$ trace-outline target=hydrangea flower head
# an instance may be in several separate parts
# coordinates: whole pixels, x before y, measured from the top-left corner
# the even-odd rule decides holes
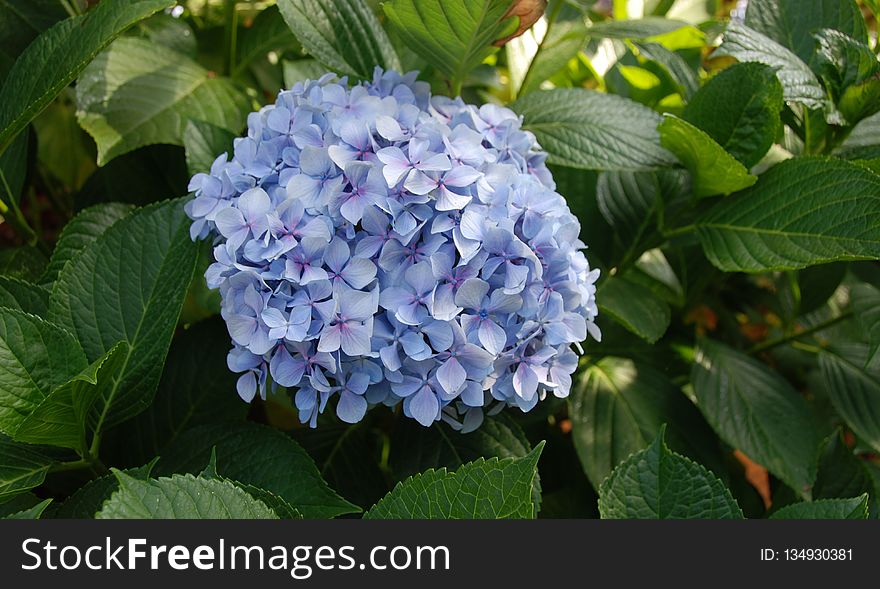
[[[278,385],[291,390],[302,422],[315,426],[318,415],[333,405],[339,419],[354,424],[374,405],[402,406],[402,413],[427,427],[440,419],[465,432],[477,428],[485,416],[510,405],[527,412],[547,395],[568,396],[581,342],[602,337],[596,325],[595,282],[598,276],[584,257],[579,224],[556,189],[539,145],[511,110],[495,105],[471,106],[458,99],[430,95],[428,85],[409,75],[377,69],[372,81],[349,87],[346,79],[329,74],[279,93],[276,103],[248,116],[248,136],[235,140],[233,159],[220,155],[208,174],[196,174],[189,187],[196,194],[186,207],[193,239],[213,237],[215,261],[206,272],[207,283],[221,292],[223,313],[233,345],[228,357],[228,368],[240,374],[237,391],[246,402]]]

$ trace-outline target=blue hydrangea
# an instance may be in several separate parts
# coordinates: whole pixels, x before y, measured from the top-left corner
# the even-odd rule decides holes
[[[235,140],[232,160],[221,154],[208,173],[195,175],[189,188],[196,195],[187,204],[193,240],[213,236],[215,261],[206,272],[207,283],[222,294],[222,312],[234,346],[228,357],[228,368],[240,374],[237,391],[246,402],[278,385],[291,390],[302,421],[314,427],[318,416],[332,403],[340,420],[357,423],[371,405],[402,406],[402,412],[426,427],[441,419],[466,432],[478,428],[484,417],[510,405],[529,412],[545,395],[568,396],[581,342],[590,336],[599,341],[594,284],[598,276],[584,257],[579,224],[560,195],[545,164],[546,155],[512,110],[492,104],[475,107],[457,99],[430,95],[428,85],[409,75],[377,69],[372,81],[352,86],[330,74],[279,93],[276,103],[248,116],[248,136]]]

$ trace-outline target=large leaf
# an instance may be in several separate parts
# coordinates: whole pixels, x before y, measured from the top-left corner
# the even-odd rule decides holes
[[[819,357],[819,367],[833,406],[844,420],[863,441],[880,453],[880,366],[870,366],[869,347],[862,344],[847,344],[824,350]]]
[[[756,31],[732,21],[728,26],[724,35],[724,43],[714,54],[719,56],[728,55],[742,62],[758,62],[777,69],[776,74],[783,88],[784,98],[788,101],[801,103],[812,109],[822,109],[828,106],[828,98],[824,89],[815,74],[804,61],[785,47]]]
[[[861,459],[848,447],[841,431],[836,431],[823,442],[819,460],[818,473],[813,490],[813,499],[825,499],[848,498],[867,493],[872,500],[871,508],[876,518],[880,513],[880,498],[878,494],[880,490],[872,476],[869,462]]]
[[[21,246],[8,248],[0,249],[0,275],[26,280],[32,282],[36,281],[44,270],[48,260],[44,254],[38,248],[31,246]]]
[[[705,252],[714,265],[725,271],[761,272],[771,270],[797,269],[812,265],[836,261],[880,258],[880,177],[860,165],[840,160],[808,157],[791,159],[776,165],[760,177],[756,185],[722,202],[697,221],[696,228]]]
[[[282,54],[285,50],[292,50],[299,47],[296,39],[276,6],[267,8],[259,13],[250,27],[242,33],[238,48],[236,63],[231,73],[233,77],[242,73],[255,61],[266,56],[271,51],[277,51]]]
[[[533,92],[517,100],[511,107],[524,117],[524,127],[534,133],[540,143],[549,153],[551,162],[572,167],[590,169],[639,171],[666,167],[675,163],[674,156],[661,147],[657,127],[660,121],[660,116],[646,107],[624,98],[583,89],[557,89]]]
[[[4,367],[0,373],[0,431],[13,436],[27,418],[50,394],[53,389],[63,384],[86,368],[88,363],[82,350],[74,337],[63,329],[38,317],[7,308],[0,308],[0,366]]]
[[[867,519],[868,515],[868,495],[864,494],[858,497],[846,499],[828,499],[811,502],[796,503],[782,508],[771,515],[770,519],[822,520]]]
[[[465,76],[495,50],[493,42],[513,33],[517,28],[519,19],[506,15],[511,6],[511,0],[392,0],[383,5],[386,14],[407,46],[411,48],[429,63],[447,76],[455,83],[461,83]]]
[[[70,495],[58,508],[54,514],[55,519],[90,519],[95,517],[96,513],[100,511],[105,501],[111,497],[119,488],[119,479],[112,473],[90,481]],[[140,467],[123,471],[126,474],[134,478],[144,481],[148,480],[155,461]]]
[[[5,203],[8,208],[17,213],[22,194],[27,176],[30,134],[25,132],[15,138],[10,148],[0,154],[0,203]]]
[[[595,24],[589,27],[588,32],[589,36],[599,38],[626,39],[648,39],[664,35],[688,28],[693,28],[686,22],[679,20],[649,16],[641,19],[617,19],[609,20]]]
[[[44,480],[54,460],[41,451],[39,447],[16,443],[0,433],[0,503],[40,485]]]
[[[43,316],[47,313],[49,292],[43,288],[20,279],[0,275],[0,306],[23,311],[32,315]]]
[[[40,518],[53,499],[49,498],[27,509],[19,511],[4,517],[3,519],[26,519],[31,520],[40,519]]]
[[[126,341],[129,347],[113,385],[96,404],[95,432],[138,414],[151,403],[196,261],[197,247],[189,238],[189,223],[182,210],[182,200],[161,203],[141,209],[115,224],[64,267],[54,286],[50,301],[50,317],[76,335],[89,361],[94,362],[120,341]]]
[[[757,181],[757,177],[750,174],[745,166],[728,153],[706,133],[684,120],[672,115],[667,115],[659,127],[662,145],[676,155],[691,175],[693,194],[697,199],[721,194],[726,195],[742,190],[752,185]]]
[[[703,340],[698,348],[692,372],[692,381],[698,406],[711,426],[726,443],[738,449],[763,466],[803,496],[808,497],[816,476],[819,442],[812,416],[805,401],[784,378],[759,362],[718,342]]]
[[[451,474],[444,469],[426,471],[398,484],[391,492],[364,515],[364,519],[487,519],[534,518],[536,510],[532,497],[533,480],[537,474],[537,463],[544,445],[543,441],[530,453],[523,458],[491,459],[480,459],[465,464]]]
[[[824,29],[815,34],[820,49],[817,58],[818,70],[830,88],[838,109],[848,124],[854,125],[863,119],[880,111],[880,62],[870,46],[835,30]]]
[[[263,503],[232,483],[216,479],[207,479],[190,475],[176,475],[169,478],[151,479],[143,482],[120,471],[114,471],[119,481],[119,488],[96,515],[96,519],[277,519],[277,515]]]
[[[853,310],[858,319],[858,323],[869,345],[869,359],[873,359],[880,350],[880,289],[866,283],[855,285],[850,291],[850,299]]]
[[[833,29],[844,33],[864,43],[868,43],[867,28],[862,14],[854,0],[812,0],[808,2],[801,0],[751,0],[746,11],[745,24],[791,50],[804,62],[810,63],[814,57],[816,46],[813,34],[820,29]]]
[[[225,323],[218,317],[198,323],[174,338],[154,400],[147,410],[108,433],[109,453],[120,463],[127,465],[141,464],[159,454],[185,431],[199,425],[223,422],[243,421],[250,407],[241,401],[235,390],[237,375],[227,368],[226,358],[230,345]]]
[[[623,276],[616,276],[605,279],[602,283],[597,294],[597,300],[601,313],[607,314],[627,329],[650,343],[655,343],[666,331],[671,321],[671,311],[668,304],[657,296],[648,288]]]
[[[508,42],[506,46],[512,87],[519,96],[538,89],[543,82],[564,68],[568,61],[584,48],[586,39],[586,27],[583,11],[575,7],[566,0],[551,0],[547,7],[546,17],[547,27],[540,32],[537,27],[530,28],[522,35]]]
[[[216,76],[186,56],[138,38],[123,38],[114,43],[84,70],[77,83],[77,105],[80,124],[92,135],[98,145],[98,164],[103,165],[115,157],[143,146],[159,143],[182,145],[184,130],[189,119],[201,120],[237,133],[245,125],[245,115],[250,109],[250,102],[242,91],[228,79]]]
[[[194,175],[198,173],[209,173],[213,163],[221,154],[232,154],[233,141],[235,134],[221,127],[201,121],[190,121],[186,126],[183,137],[183,143],[185,148],[187,165],[190,174]]]
[[[622,358],[606,357],[595,362],[582,371],[581,381],[569,398],[569,414],[572,421],[572,439],[585,472],[596,489],[610,475],[614,468],[630,455],[646,447],[659,434],[662,424],[667,424],[670,442],[675,449],[704,464],[715,466],[719,463],[716,452],[712,450],[713,434],[697,410],[680,389],[673,385],[663,373],[642,363]]]
[[[773,144],[781,127],[781,112],[783,108],[783,91],[773,68],[759,63],[745,63],[734,65],[715,76],[692,97],[683,114],[684,119],[704,131],[716,142],[748,168],[759,162]]]
[[[157,468],[159,474],[184,473],[198,473],[208,463],[212,449],[216,448],[218,473],[226,478],[267,490],[282,497],[308,518],[326,518],[359,511],[357,507],[338,496],[322,479],[312,459],[292,438],[276,430],[251,423],[239,424],[219,424],[197,427],[178,437],[175,443],[164,452]]]
[[[67,262],[72,259],[108,229],[113,224],[126,216],[133,210],[132,206],[120,203],[107,203],[88,208],[82,211],[66,224],[59,238],[48,265],[41,279],[41,283],[45,284],[54,282]]]
[[[61,3],[57,0],[0,0],[0,52],[4,53],[10,58],[15,58],[39,35],[54,24],[68,16]]]
[[[70,84],[92,59],[122,32],[137,22],[158,11],[174,4],[174,0],[106,0],[85,14],[62,21],[41,34],[17,59],[0,92],[0,152],[4,151],[14,137],[66,87]]]
[[[649,447],[631,456],[617,467],[611,475],[599,488],[599,511],[603,519],[742,519],[743,515],[738,505],[722,482],[704,467],[670,450],[665,443],[663,429]]]
[[[125,342],[120,342],[111,350],[69,381],[54,389],[24,420],[15,432],[14,438],[18,441],[72,448],[84,454],[88,451],[88,437],[90,412],[99,397],[107,397],[114,383],[114,376],[123,362],[128,347]]]
[[[312,56],[340,75],[351,75],[363,79],[371,79],[376,65],[387,69],[400,69],[400,63],[391,43],[369,5],[359,0],[279,0],[277,4],[285,20],[300,42]]]
[[[641,239],[655,226],[654,213],[661,197],[661,187],[656,172],[620,172],[608,171],[600,174],[596,187],[597,191],[596,198],[600,212],[621,238],[627,245],[640,243]]]

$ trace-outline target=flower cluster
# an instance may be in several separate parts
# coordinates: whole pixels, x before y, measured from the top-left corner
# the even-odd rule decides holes
[[[560,397],[568,395],[578,356],[571,350],[590,335],[598,340],[594,283],[598,275],[583,256],[578,222],[558,193],[544,161],[546,156],[512,111],[495,105],[471,106],[461,100],[429,95],[429,87],[414,76],[376,70],[373,81],[352,86],[330,74],[280,93],[276,103],[248,116],[248,135],[235,141],[233,158],[217,157],[209,174],[197,174],[189,185],[196,197],[187,203],[193,239],[215,235],[214,262],[205,274],[209,287],[221,290],[223,315],[235,346],[227,357],[230,369],[241,374],[237,391],[246,402],[276,385],[293,389],[301,421],[312,426],[331,398],[337,396],[336,413],[344,422],[359,422],[371,404],[401,405],[404,414],[427,426],[441,419],[466,432],[478,427],[484,415],[512,405],[528,412],[548,392]]]

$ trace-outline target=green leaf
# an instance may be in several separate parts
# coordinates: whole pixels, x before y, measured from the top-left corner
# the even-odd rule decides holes
[[[854,313],[858,319],[858,324],[870,347],[869,359],[875,358],[880,348],[880,289],[868,284],[864,283],[853,286],[850,290],[850,300]]]
[[[30,134],[26,132],[17,136],[9,148],[4,152],[0,153],[0,203],[5,203],[12,211],[17,211],[21,198],[27,174],[29,149],[28,147]]]
[[[405,44],[452,81],[454,91],[456,84],[460,85],[469,72],[475,68],[496,49],[492,43],[513,33],[518,27],[518,18],[506,16],[511,4],[510,0],[392,0],[383,4],[385,13]]]
[[[596,38],[627,39],[645,40],[686,29],[695,29],[690,25],[683,21],[665,18],[648,16],[640,19],[613,19],[594,24],[588,28],[588,36]]]
[[[55,461],[44,453],[39,447],[15,443],[5,435],[0,434],[0,503],[12,498],[42,484],[50,468]]]
[[[605,313],[628,330],[650,343],[656,342],[666,331],[671,321],[671,311],[668,304],[659,298],[647,288],[622,276],[614,276],[604,280],[599,288],[596,299],[601,313]]]
[[[0,276],[0,306],[22,311],[32,315],[43,316],[47,313],[49,292],[44,288],[17,278]]]
[[[119,489],[119,482],[115,474],[108,474],[99,478],[91,480],[68,497],[55,512],[54,517],[60,519],[90,519],[95,517],[96,513],[100,511],[105,501],[111,497],[113,493]],[[139,480],[145,481],[149,479],[151,471],[157,459],[155,459],[150,463],[140,467],[123,471],[126,474]]]
[[[819,459],[818,475],[814,486],[813,493],[815,499],[849,498],[866,493],[875,498],[874,505],[880,505],[876,500],[876,496],[880,489],[876,488],[869,471],[870,463],[862,460],[853,453],[844,440],[842,432],[838,430],[823,441]]]
[[[114,463],[129,464],[141,464],[159,454],[187,430],[199,425],[244,421],[249,409],[236,392],[235,386],[238,375],[227,369],[226,360],[230,345],[225,324],[218,316],[198,323],[174,338],[153,403],[141,414],[108,432],[109,454],[115,459]],[[204,280],[200,275],[196,280]]]
[[[548,24],[542,35],[533,27],[520,36],[509,41],[506,45],[512,87],[519,96],[538,89],[543,82],[564,68],[570,59],[586,46],[586,26],[583,11],[569,4],[566,0],[552,0],[548,4],[545,18]]]
[[[37,248],[30,246],[15,247],[0,249],[0,274],[8,277],[17,278],[33,282],[38,279],[45,268],[47,261],[46,256]]]
[[[184,130],[189,119],[202,120],[236,133],[245,125],[245,115],[250,109],[250,102],[242,91],[227,78],[217,77],[191,59],[174,51],[137,38],[123,38],[114,43],[84,70],[77,83],[77,114],[80,124],[96,141],[98,148],[98,164],[103,165],[115,157],[143,146],[159,143],[182,145]]]
[[[176,442],[164,452],[157,471],[160,474],[200,472],[209,459],[212,449],[216,446],[218,472],[226,478],[267,490],[283,498],[296,508],[307,518],[327,518],[360,511],[357,507],[341,498],[324,482],[311,458],[293,439],[277,430],[251,423],[238,424],[217,424],[193,428],[177,438]]]
[[[670,450],[664,440],[665,428],[661,428],[660,433],[649,447],[632,455],[617,467],[599,489],[599,511],[603,519],[743,519],[742,512],[730,492],[719,479],[702,466]]]
[[[82,350],[72,335],[56,325],[24,312],[0,307],[0,366],[4,367],[0,375],[0,431],[13,436],[27,418],[50,394],[53,389],[63,384],[86,368],[88,363]]]
[[[0,152],[4,151],[16,135],[66,87],[71,83],[89,62],[120,34],[134,24],[150,15],[174,4],[174,0],[106,0],[85,14],[62,21],[41,34],[17,59],[0,92]]]
[[[880,178],[860,165],[836,159],[806,157],[790,159],[780,163],[764,173],[753,187],[721,202],[696,222],[696,229],[706,254],[713,264],[724,271],[761,272],[772,270],[791,270],[828,262],[880,258]]]
[[[719,73],[694,95],[682,115],[685,120],[704,131],[722,147],[748,168],[757,164],[773,144],[781,128],[781,112],[784,106],[782,87],[773,68],[757,63],[744,63],[735,65]]]
[[[282,52],[289,49],[293,50],[299,48],[299,44],[276,6],[272,6],[260,12],[254,20],[253,24],[241,34],[235,66],[231,74],[233,78],[241,74],[254,62],[272,51]]]
[[[50,317],[76,335],[89,361],[95,361],[120,341],[126,341],[129,347],[112,387],[96,404],[97,417],[95,432],[137,415],[151,403],[196,261],[198,247],[189,239],[189,221],[182,210],[183,200],[174,200],[140,209],[112,226],[63,268],[54,286],[50,300]]]
[[[154,45],[164,47],[192,58],[197,57],[198,50],[196,37],[190,27],[184,19],[174,17],[169,14],[159,14],[138,23],[134,30],[142,37],[148,40]]]
[[[819,357],[819,367],[833,406],[857,436],[880,453],[880,367],[870,366],[869,346],[861,344],[846,344],[823,350]]]
[[[88,179],[80,192],[76,195],[75,204],[79,210],[101,203],[122,202],[137,206],[144,206],[172,198],[176,198],[188,192],[188,183],[191,177],[187,170],[184,148],[177,146],[160,144],[141,148],[111,160],[107,165],[97,169]]]
[[[194,175],[198,173],[209,173],[213,163],[222,153],[231,154],[235,134],[221,127],[201,121],[189,121],[184,131],[183,142],[186,153],[187,166],[190,174]]]
[[[817,68],[830,88],[837,104],[838,109],[850,125],[854,125],[860,121],[880,111],[880,62],[867,44],[857,41],[839,31],[824,29],[815,34],[819,47],[817,59]]]
[[[782,86],[785,100],[800,103],[812,109],[825,109],[828,105],[828,99],[825,91],[816,76],[806,63],[782,45],[756,31],[732,21],[727,27],[722,46],[712,55],[721,56],[731,56],[742,62],[758,62],[777,69],[776,74]]]
[[[769,519],[820,520],[868,519],[868,495],[864,494],[858,497],[847,499],[828,499],[811,502],[796,503],[782,508],[771,515]]]
[[[49,498],[28,509],[23,510],[4,517],[3,519],[19,519],[34,520],[39,519],[45,510],[54,499]]]
[[[0,52],[4,53],[9,57],[14,59],[39,35],[54,24],[68,16],[61,4],[58,0],[0,0],[0,46]]]
[[[357,0],[279,0],[277,4],[285,21],[304,48],[316,59],[340,75],[351,75],[361,79],[371,79],[376,65],[386,69],[401,70],[400,63],[392,45],[381,24],[369,5]]]
[[[601,173],[598,180],[596,197],[599,209],[602,215],[614,229],[625,244],[638,244],[647,233],[655,226],[655,213],[660,197],[660,185],[657,175],[651,172],[621,172],[609,171]]]
[[[727,444],[742,451],[753,460],[762,465],[804,497],[808,497],[816,475],[819,442],[812,416],[805,401],[786,380],[763,364],[718,342],[703,340],[698,348],[691,376],[698,407],[712,427]]]
[[[106,398],[114,384],[114,377],[117,373],[128,350],[126,342],[121,342],[69,381],[54,389],[24,420],[15,432],[14,439],[18,441],[64,447],[74,449],[85,454],[88,450],[88,432],[90,424],[90,413],[98,398],[102,397]]]
[[[75,91],[71,88],[62,94],[37,117],[33,120],[33,127],[36,133],[38,162],[49,176],[66,188],[76,191],[80,190],[88,178],[96,170],[94,142],[82,129],[77,121],[74,101]],[[11,153],[17,148],[13,145],[5,154]],[[16,141],[27,134],[21,133]]]
[[[867,28],[860,10],[854,0],[813,0],[807,3],[800,0],[751,0],[746,11],[745,24],[756,31],[763,34],[792,51],[804,62],[809,63],[813,60],[816,48],[813,33],[821,29],[833,29],[844,33],[864,43],[868,42]]]
[[[643,171],[666,167],[675,163],[674,156],[661,147],[657,127],[661,118],[650,109],[628,99],[583,89],[557,89],[545,91],[535,91],[517,100],[511,107],[524,117],[524,128],[534,132],[542,147],[550,153],[549,161],[556,164],[588,169]]]
[[[320,423],[317,428],[297,428],[292,433],[293,437],[309,454],[314,460],[323,479],[344,498],[365,509],[374,504],[388,492],[389,486],[385,472],[380,468],[384,440],[382,434],[363,422],[353,425],[340,422],[328,423]],[[394,446],[392,442],[391,449],[393,459]]]
[[[676,155],[685,167],[691,173],[693,195],[699,199],[720,194],[727,195],[749,187],[757,181],[757,177],[750,174],[747,168],[728,153],[706,133],[684,120],[667,114],[659,127],[662,145]]]
[[[699,77],[688,63],[682,56],[658,43],[652,42],[635,42],[634,46],[638,49],[638,54],[641,59],[656,63],[663,68],[675,85],[677,90],[687,101],[700,89]]]
[[[109,227],[129,214],[134,209],[130,205],[119,203],[100,204],[86,209],[75,216],[64,228],[59,238],[48,265],[40,281],[43,285],[54,282],[66,264],[104,233]]]
[[[444,468],[437,470],[430,470],[412,477],[398,484],[391,492],[364,515],[364,519],[527,519],[535,517],[536,508],[532,496],[533,481],[537,474],[537,463],[544,446],[542,441],[525,458],[481,459],[464,464],[452,474]]]
[[[585,472],[596,489],[624,459],[647,446],[659,434],[662,425],[667,423],[671,446],[692,458],[721,469],[717,453],[712,451],[713,434],[698,411],[682,392],[661,372],[645,364],[622,358],[605,357],[583,369],[581,379],[569,398],[569,415],[572,421],[572,439]]]
[[[171,477],[142,481],[114,469],[120,487],[97,514],[96,519],[277,519],[277,515],[264,504],[230,482],[187,475],[175,475]]]

